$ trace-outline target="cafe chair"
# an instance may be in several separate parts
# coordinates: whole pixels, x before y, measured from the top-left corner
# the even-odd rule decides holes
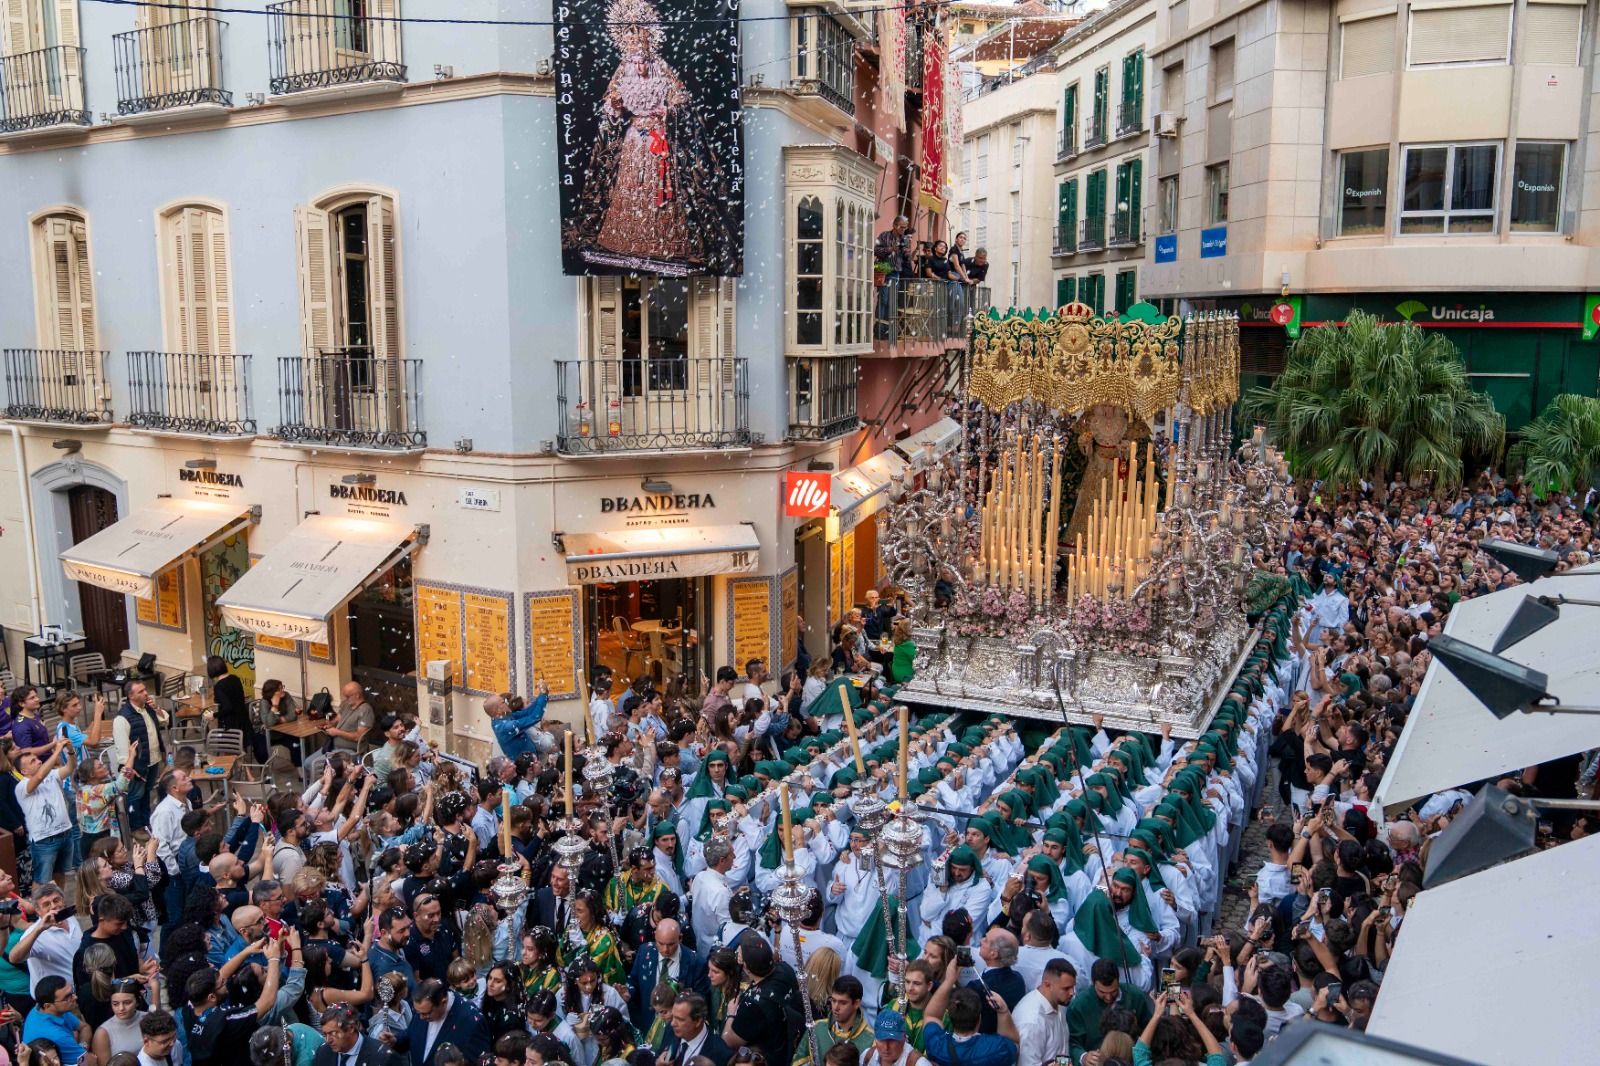
[[[322,752],[318,752],[308,757],[303,761],[302,770],[304,781],[308,785],[321,777],[324,768],[328,760],[328,755]]]
[[[244,734],[242,730],[230,729],[213,729],[205,734],[205,750],[207,754],[240,756],[244,755]]]
[[[74,681],[82,685],[94,686],[94,675],[104,674],[108,668],[103,654],[99,652],[90,652],[70,655],[67,661],[69,674]]]
[[[263,804],[268,801],[272,788],[272,782],[267,779],[248,776],[244,778],[234,778],[230,784],[232,795],[242,797],[249,804]]]
[[[634,676],[630,664],[636,657],[641,663],[641,673],[645,669],[647,645],[633,633],[627,620],[621,616],[614,616],[612,622],[613,630],[617,637],[623,657],[623,673],[628,676]]]

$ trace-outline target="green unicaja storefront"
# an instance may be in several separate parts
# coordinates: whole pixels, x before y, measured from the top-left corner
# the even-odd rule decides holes
[[[1555,395],[1566,392],[1595,396],[1600,388],[1600,340],[1596,317],[1600,312],[1600,296],[1577,293],[1426,293],[1328,294],[1312,293],[1282,301],[1298,305],[1299,319],[1285,330],[1291,339],[1301,329],[1341,323],[1354,308],[1391,321],[1406,320],[1446,335],[1461,353],[1474,385],[1489,395],[1506,420],[1508,430],[1515,431],[1537,415]],[[1258,298],[1254,303],[1272,305],[1270,298]]]

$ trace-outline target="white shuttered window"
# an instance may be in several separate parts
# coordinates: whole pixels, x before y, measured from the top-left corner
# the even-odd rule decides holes
[[[1394,65],[1396,15],[1388,15],[1345,22],[1341,29],[1341,78],[1351,78],[1393,71]]]
[[[34,225],[35,255],[35,280],[39,344],[40,348],[84,351],[97,349],[97,333],[94,309],[93,282],[85,220],[76,214],[61,213],[40,218]]]
[[[1512,9],[1510,4],[1475,6],[1454,6],[1411,10],[1409,61],[1411,66],[1429,66],[1474,63],[1506,62],[1508,55]]]
[[[313,356],[321,350],[370,347],[376,359],[397,359],[404,356],[401,271],[396,208],[392,197],[375,193],[330,198],[296,210],[297,240],[300,268],[303,350]]]
[[[1526,64],[1541,64],[1571,66],[1579,63],[1578,51],[1584,7],[1578,5],[1564,4],[1532,3],[1527,6],[1522,21],[1522,62]]]
[[[225,355],[234,353],[234,332],[231,302],[231,282],[225,214],[210,205],[185,205],[166,212],[161,219],[161,264],[168,351]]]

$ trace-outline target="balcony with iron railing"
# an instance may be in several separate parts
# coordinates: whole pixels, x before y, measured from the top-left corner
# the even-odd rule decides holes
[[[4,416],[10,420],[80,427],[109,426],[113,420],[109,387],[105,375],[107,353],[100,351],[45,349],[6,349],[3,353],[6,400]]]
[[[182,108],[210,109],[232,107],[232,95],[222,87],[222,33],[227,24],[215,18],[199,17],[113,35],[114,59],[118,98],[118,114],[125,116],[167,112]]]
[[[87,107],[83,77],[85,49],[58,46],[0,57],[0,135],[47,132],[72,128],[87,128],[92,120]]]
[[[1106,246],[1106,235],[1105,216],[1084,218],[1080,224],[1080,232],[1077,251],[1088,251],[1103,250]]]
[[[393,18],[371,18],[366,4],[348,4],[349,14],[330,14],[326,0],[286,0],[266,6],[269,13],[270,93],[278,96],[317,90],[392,90],[405,82],[407,70],[402,60],[400,23]]]
[[[1079,150],[1076,126],[1066,125],[1058,132],[1058,144],[1057,161],[1068,160],[1076,156]]]
[[[255,436],[257,428],[250,395],[251,359],[249,355],[155,352],[127,352],[128,379],[131,401],[128,422],[133,427],[159,433],[223,438]]]
[[[1070,255],[1077,251],[1077,226],[1069,222],[1065,224],[1059,223],[1052,228],[1052,255]]]
[[[1144,113],[1142,97],[1131,100],[1124,100],[1119,104],[1116,128],[1116,136],[1120,138],[1138,133],[1144,128]]]
[[[319,350],[318,354],[279,358],[279,423],[271,435],[291,445],[391,452],[424,451],[428,438],[422,420],[421,360],[378,356],[369,345]]]
[[[1108,123],[1107,116],[1103,113],[1092,115],[1085,123],[1083,146],[1083,150],[1087,151],[1105,146],[1108,142]]]
[[[558,451],[563,454],[583,456],[645,452],[744,449],[755,443],[749,425],[748,359],[735,357],[666,357],[557,361]]]
[[[1117,210],[1113,215],[1108,247],[1117,248],[1134,247],[1143,241],[1143,234],[1138,210],[1131,209]]]
[[[788,437],[793,440],[826,441],[854,432],[859,427],[858,406],[858,362],[854,356],[791,357],[788,361],[788,376],[790,408]]]
[[[885,283],[886,293],[880,288],[877,309],[875,341],[891,343],[967,340],[969,336],[969,315],[978,313],[989,306],[989,289],[984,286],[967,285],[936,279],[890,278]]]

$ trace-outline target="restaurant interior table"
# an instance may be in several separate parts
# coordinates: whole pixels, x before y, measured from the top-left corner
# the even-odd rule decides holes
[[[223,802],[225,807],[231,805],[231,788],[229,784],[240,756],[211,754],[203,756],[209,767],[197,766],[191,776],[192,783],[212,786],[221,785],[223,793]]]

